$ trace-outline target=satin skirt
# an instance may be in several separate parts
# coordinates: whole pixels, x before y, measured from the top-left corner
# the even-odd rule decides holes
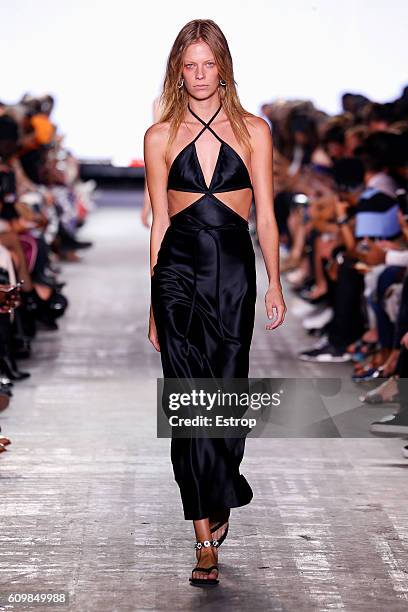
[[[249,352],[253,334],[256,294],[256,278],[255,255],[247,221],[225,204],[211,195],[205,194],[200,199],[171,217],[169,226],[163,238],[151,280],[152,307],[157,329],[164,378],[247,378],[249,370]],[[196,520],[209,517],[213,513],[229,508],[242,506],[250,502],[253,496],[251,487],[239,469],[244,454],[245,438],[192,438],[171,438],[171,458],[175,480],[179,486],[185,519]]]

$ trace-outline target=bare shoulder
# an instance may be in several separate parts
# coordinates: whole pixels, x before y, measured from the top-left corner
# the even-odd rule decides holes
[[[167,122],[153,123],[146,131],[144,135],[144,140],[145,146],[154,148],[155,149],[164,150],[168,139],[169,135],[170,124]]]
[[[271,131],[270,127],[268,123],[264,118],[252,114],[249,116],[245,117],[245,122],[249,131],[252,142],[256,144],[261,144],[271,139]]]

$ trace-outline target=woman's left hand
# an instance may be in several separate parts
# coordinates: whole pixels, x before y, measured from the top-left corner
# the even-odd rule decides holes
[[[276,320],[272,323],[266,324],[266,329],[271,330],[276,328],[282,324],[284,320],[286,311],[287,309],[283,298],[281,286],[275,288],[269,288],[265,295],[265,300],[266,312],[269,319],[272,319],[274,314],[274,309],[276,312]]]

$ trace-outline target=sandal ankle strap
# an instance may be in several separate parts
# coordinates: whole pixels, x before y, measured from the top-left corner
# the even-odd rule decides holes
[[[213,546],[214,547],[218,547],[219,543],[217,539],[213,539],[213,540],[196,541],[194,547],[194,548],[199,550],[204,547],[209,547]]]

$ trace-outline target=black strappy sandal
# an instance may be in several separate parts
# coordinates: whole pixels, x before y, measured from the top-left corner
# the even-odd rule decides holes
[[[225,518],[210,529],[211,533],[215,532],[226,524],[227,525],[225,530],[223,534],[220,538],[217,539],[218,543],[217,547],[221,546],[227,536],[229,527],[229,523],[230,511],[228,511],[228,515],[226,516],[226,520]]]
[[[215,586],[219,584],[218,578],[194,578],[193,576],[189,579],[191,586],[202,586],[206,587]],[[194,548],[201,551],[202,547],[208,547],[212,546],[216,548],[219,546],[219,540],[214,540],[210,541],[206,540],[204,541],[196,541]],[[213,569],[217,570],[217,575],[219,571],[218,565],[212,565],[211,567],[205,568],[197,566],[192,570],[192,574],[195,572],[200,571],[209,574]]]

